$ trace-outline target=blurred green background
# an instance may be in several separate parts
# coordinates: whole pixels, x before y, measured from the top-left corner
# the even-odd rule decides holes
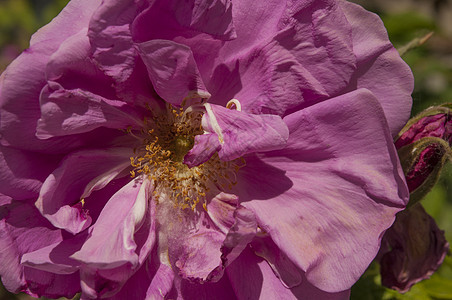
[[[404,46],[412,40],[433,31],[434,35],[423,45],[407,53],[404,58],[412,69],[415,77],[415,90],[413,94],[413,115],[430,106],[452,101],[452,0],[354,0],[368,9],[380,15],[386,25],[391,40],[397,48]],[[27,48],[30,37],[36,30],[50,21],[66,4],[69,0],[0,0],[0,71],[4,70],[9,63],[23,50]],[[378,266],[372,265],[359,282],[352,290],[352,299],[360,300],[401,299],[426,300],[433,299],[452,299],[452,259],[449,255],[437,273],[430,279],[417,284],[407,293],[403,295],[381,287],[379,283]],[[438,183],[423,202],[424,207],[436,220],[440,228],[446,231],[446,237],[452,245],[452,168],[450,162],[446,167]],[[33,299],[26,295],[14,295],[5,291],[0,285],[0,300],[19,299]]]

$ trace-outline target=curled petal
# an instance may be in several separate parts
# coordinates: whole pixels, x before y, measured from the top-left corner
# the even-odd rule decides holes
[[[41,96],[41,118],[38,120],[36,136],[41,139],[47,139],[52,137],[83,133],[102,127],[117,129],[136,128],[142,125],[139,115],[128,105],[120,101],[110,100],[103,97],[81,89],[67,90],[57,83],[50,82],[43,90]]]
[[[268,151],[283,148],[287,141],[289,133],[286,125],[279,116],[271,115],[255,115],[235,110],[232,110],[216,105],[205,104],[206,112],[203,117],[202,122],[203,129],[209,133],[216,135],[222,148],[218,153],[220,158],[226,161],[235,159],[249,153]],[[199,147],[203,144],[195,145],[193,153],[197,151],[204,151]],[[214,148],[215,144],[210,146]]]
[[[135,232],[139,229],[145,216],[148,205],[149,194],[151,191],[151,182],[145,178],[142,182],[133,180],[121,189],[111,198],[102,211],[97,221],[90,229],[88,238],[80,250],[70,257],[93,267],[111,269],[118,267],[125,264],[129,264],[136,268],[140,260],[136,252],[137,247],[134,237]],[[153,245],[153,238],[148,242]],[[152,249],[151,245],[148,250]]]
[[[130,153],[129,149],[118,148],[109,151],[99,150],[89,150],[76,152],[68,156],[56,170],[48,176],[41,189],[36,205],[41,212],[55,227],[64,229],[72,233],[77,233],[87,228],[91,222],[91,218],[83,208],[82,199],[90,195],[92,191],[103,188],[130,164],[129,159]]]
[[[48,221],[40,215],[38,210],[33,206],[25,202],[16,202],[12,204],[0,207],[0,242],[2,246],[0,253],[0,260],[3,262],[0,265],[0,274],[3,283],[8,290],[17,293],[27,288],[27,279],[24,273],[24,266],[20,264],[22,256],[26,253],[34,251],[62,241],[62,235],[60,230],[51,227]]]
[[[161,97],[168,102],[179,105],[182,101],[188,97],[192,97],[209,98],[210,96],[204,85],[192,53],[191,49],[187,46],[166,40],[153,40],[142,43],[137,46],[141,56],[147,68],[150,79],[157,93]]]

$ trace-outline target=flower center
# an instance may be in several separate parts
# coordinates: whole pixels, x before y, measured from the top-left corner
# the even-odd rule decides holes
[[[130,158],[133,169],[131,173],[132,177],[144,174],[154,181],[154,197],[157,202],[162,195],[168,197],[173,201],[174,205],[184,209],[190,208],[194,211],[200,203],[206,209],[206,195],[213,187],[223,191],[230,189],[236,184],[236,173],[244,160],[238,160],[227,162],[220,160],[216,153],[208,161],[200,165],[190,168],[184,162],[184,156],[193,148],[195,136],[204,133],[201,124],[202,112],[197,110],[177,108],[168,103],[166,114],[160,115],[144,121],[145,126],[140,137],[142,141],[142,146],[136,150],[137,156]]]

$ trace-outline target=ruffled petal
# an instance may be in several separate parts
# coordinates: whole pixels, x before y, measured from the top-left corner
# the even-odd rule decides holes
[[[129,157],[131,150],[122,148],[113,149],[109,150],[86,150],[73,153],[64,159],[61,165],[47,178],[42,187],[36,205],[41,212],[55,227],[64,229],[72,233],[77,233],[87,228],[91,222],[91,218],[83,208],[82,199],[89,196],[92,191],[100,189],[104,187],[122,171],[130,165]]]
[[[184,99],[197,98],[209,98],[210,96],[204,85],[192,53],[189,47],[167,40],[153,40],[146,42],[137,45],[141,57],[147,68],[150,79],[158,95],[168,102],[173,104],[180,105]]]
[[[141,128],[142,122],[140,116],[137,112],[124,102],[106,99],[100,96],[81,89],[68,90],[64,89],[61,85],[55,82],[50,82],[43,90],[41,96],[41,117],[38,121],[36,132],[37,137],[41,139],[47,139],[52,137],[68,135],[88,132],[100,127],[104,127],[116,129],[137,128]]]
[[[260,227],[267,232],[282,251],[305,272],[310,283],[326,292],[337,292],[350,288],[365,270],[378,251],[381,235],[394,222],[395,214],[405,206],[409,195],[393,143],[382,110],[374,96],[366,90],[359,90],[315,105],[288,116],[284,119],[290,129],[290,136],[286,149],[260,155],[260,159],[273,169],[280,170],[267,177],[262,176],[264,170],[251,159],[247,159],[247,165],[239,173],[237,192],[244,206],[255,212]],[[268,194],[262,191],[263,186],[267,186]],[[293,184],[286,184],[287,179]]]
[[[130,29],[130,25],[137,14],[137,6],[134,0],[119,1],[115,0],[102,1],[102,3],[94,13],[90,22],[88,35],[92,46],[93,57],[97,64],[105,73],[113,78],[119,83],[127,80],[133,71],[138,54],[134,47]]]
[[[58,82],[67,89],[82,89],[102,96],[107,98],[114,99],[116,95],[111,87],[114,81],[100,70],[99,67],[91,57],[91,45],[87,33],[87,28],[84,28],[76,34],[66,39],[51,56],[46,66],[46,80]]]
[[[202,125],[204,130],[209,133],[216,135],[220,143],[221,150],[218,152],[220,159],[227,161],[235,159],[249,153],[268,151],[283,148],[287,141],[289,133],[286,125],[279,116],[271,115],[255,115],[215,105],[205,104],[206,112],[202,119]],[[197,143],[190,152],[190,156],[198,153],[205,156],[206,146],[202,143]],[[216,140],[214,145],[209,145],[212,149],[216,147]]]
[[[140,227],[146,215],[151,188],[151,182],[146,179],[141,182],[137,180],[132,180],[112,197],[105,206],[100,215],[97,221],[89,230],[89,237],[80,250],[70,257],[77,260],[92,267],[107,269],[112,269],[120,266],[126,264],[136,267],[139,263],[139,258],[136,252],[137,245],[134,239],[134,234]],[[154,239],[149,240],[150,247],[147,252],[151,250]],[[155,227],[154,223],[145,225]],[[151,235],[155,234],[151,229]]]
[[[12,204],[0,207],[0,242],[2,246],[0,252],[0,260],[3,262],[0,265],[0,274],[3,283],[8,290],[17,293],[27,288],[27,279],[24,274],[24,267],[20,264],[22,256],[25,254],[58,242],[62,240],[61,230],[54,229],[47,220],[40,215],[37,209],[33,206],[24,202],[16,202]]]
[[[310,105],[333,96],[346,87],[355,69],[355,58],[352,51],[351,28],[336,1],[311,1],[310,3],[302,2],[299,7],[289,7],[279,15],[278,31],[267,35],[260,42],[244,52],[229,52],[243,45],[235,46],[237,41],[231,42],[222,49],[222,55],[230,54],[228,58],[219,63],[212,76],[210,81],[206,82],[208,88],[212,95],[212,103],[224,104],[232,97],[240,100],[244,111],[256,113],[268,113],[282,115],[286,114],[289,110]],[[250,35],[254,36],[260,29],[253,29],[248,33],[238,37],[242,39]],[[249,11],[255,6],[265,6],[266,4],[251,4],[245,11]],[[232,76],[236,69],[239,76]],[[253,42],[256,37],[249,37]],[[225,85],[225,80],[231,82]],[[281,5],[277,10],[285,7]],[[225,86],[230,90],[224,90]]]
[[[386,116],[392,136],[397,135],[401,128],[404,126],[410,115],[412,103],[411,94],[413,90],[414,84],[413,76],[409,67],[401,58],[388,39],[387,33],[382,21],[378,16],[365,10],[361,7],[347,1],[339,1],[340,6],[352,27],[353,45],[353,50],[357,59],[357,69],[351,80],[347,89],[352,90],[359,88],[365,88],[370,90],[377,98],[382,106]],[[388,82],[390,82],[390,86],[388,89]]]
[[[238,207],[238,198],[234,195],[223,193],[218,193],[206,206],[206,212],[202,212],[196,217],[196,224],[192,224],[190,229],[179,229],[179,234],[176,236],[168,236],[169,261],[174,262],[172,265],[177,267],[182,278],[197,282],[212,281],[217,281],[223,274],[224,267],[235,259],[243,249],[252,239],[256,232],[256,222],[254,216],[251,212],[242,207]]]
[[[40,112],[38,99],[41,90],[45,83],[45,73],[46,65],[52,53],[56,51],[62,42],[70,36],[76,34],[83,28],[88,26],[89,19],[93,11],[99,4],[100,0],[78,0],[70,2],[62,12],[50,23],[33,35],[30,48],[26,50],[14,61],[10,65],[2,75],[0,86],[0,142],[4,145],[12,145],[16,147],[29,150],[57,152],[64,149],[74,148],[80,145],[79,137],[69,137],[65,139],[42,141],[38,140],[35,136],[36,123],[39,118]]]
[[[181,2],[176,0],[167,1],[165,0],[157,0],[147,5],[134,21],[132,25],[133,36],[135,41],[146,41],[156,39],[174,40],[182,36],[189,37],[202,37],[202,40],[212,40],[213,38],[223,40],[230,40],[236,37],[235,29],[233,23],[232,13],[233,7],[230,0],[193,0]],[[146,30],[146,28],[159,28],[159,30]]]

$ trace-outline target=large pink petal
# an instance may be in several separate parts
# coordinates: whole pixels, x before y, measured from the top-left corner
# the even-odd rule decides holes
[[[87,228],[91,222],[91,218],[83,208],[82,199],[89,196],[92,191],[103,188],[130,164],[129,158],[131,149],[119,148],[108,150],[86,150],[73,153],[64,159],[62,163],[53,173],[48,176],[41,189],[36,205],[41,212],[55,227],[64,229],[72,233],[77,233]]]
[[[105,206],[97,221],[89,230],[89,237],[80,250],[70,257],[82,263],[81,271],[82,287],[83,293],[91,297],[110,296],[116,294],[129,279],[145,262],[152,250],[155,242],[155,204],[150,195],[152,191],[151,182],[145,179],[131,181],[114,195]],[[148,288],[144,287],[143,294]]]
[[[330,292],[342,291],[351,287],[365,270],[378,251],[381,235],[394,222],[395,214],[407,204],[408,192],[404,178],[382,109],[373,95],[364,89],[320,103],[288,116],[284,120],[289,125],[290,135],[287,147],[283,150],[260,155],[260,159],[276,171],[264,177],[264,170],[250,158],[240,173],[237,192],[244,205],[255,213],[259,224],[296,265],[306,272],[307,279],[318,288]],[[262,186],[267,186],[268,193],[263,193]]]
[[[347,1],[339,1],[341,7],[352,27],[353,45],[353,50],[357,59],[357,69],[347,89],[365,88],[370,90],[378,99],[384,110],[390,129],[392,136],[395,136],[405,124],[410,115],[412,102],[411,95],[414,83],[413,76],[409,67],[401,58],[390,42],[388,38],[386,30],[380,18],[376,15],[365,10],[361,7]]]
[[[167,40],[153,40],[146,42],[137,45],[141,57],[147,68],[149,75],[151,81],[157,94],[168,102],[178,105],[185,99],[189,99],[192,97],[209,98],[210,96],[205,87],[201,77],[192,53],[189,47]]]

